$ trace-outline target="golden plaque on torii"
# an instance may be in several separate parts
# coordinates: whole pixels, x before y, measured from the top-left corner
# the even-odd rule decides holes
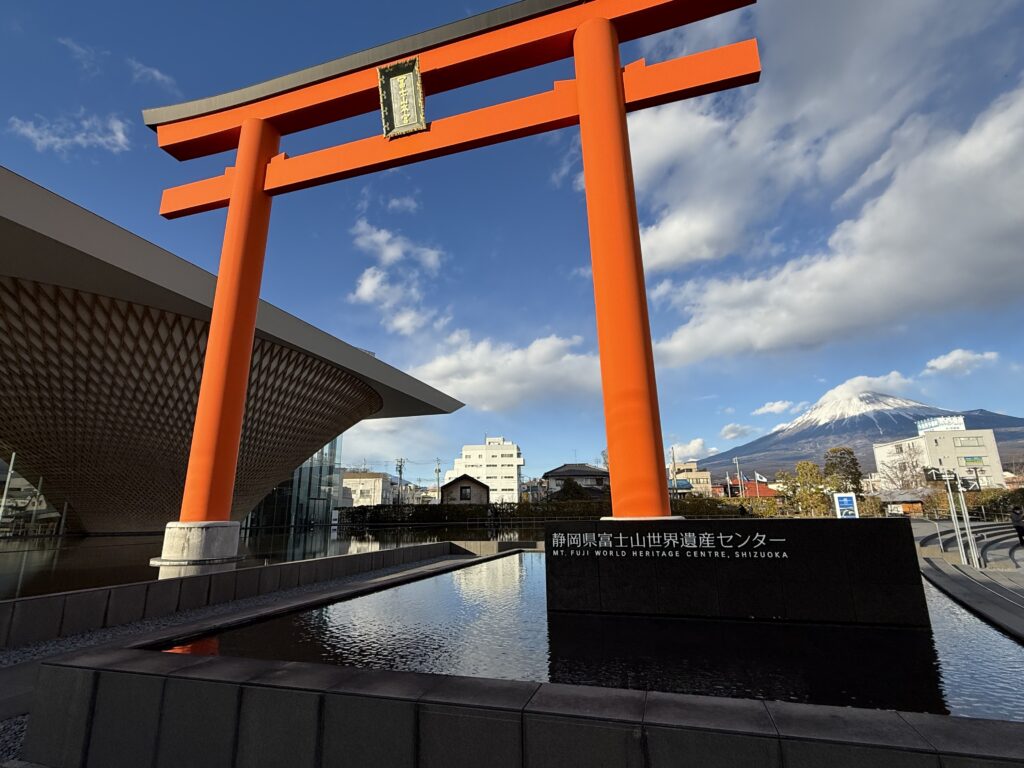
[[[423,93],[419,67],[419,57],[383,66],[378,68],[379,92],[384,136],[389,139],[420,131],[426,130]]]

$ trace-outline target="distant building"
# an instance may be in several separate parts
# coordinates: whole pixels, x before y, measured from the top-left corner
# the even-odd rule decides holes
[[[781,494],[766,482],[744,478],[741,484],[738,478],[727,475],[725,480],[712,486],[712,494],[716,497],[741,498],[774,498]]]
[[[342,480],[342,484],[351,491],[354,507],[392,504],[396,499],[397,485],[393,483],[390,474],[381,472],[368,472],[346,471]]]
[[[546,483],[549,495],[560,492],[566,480],[572,479],[585,490],[592,491],[596,496],[610,491],[609,470],[588,464],[572,463],[574,464],[564,464],[545,473],[542,478]]]
[[[546,482],[540,479],[530,478],[521,483],[520,490],[520,500],[529,503],[541,501],[547,494]]]
[[[942,431],[966,431],[965,420],[962,415],[954,415],[952,416],[940,416],[932,417],[916,421],[915,423],[917,427],[919,436],[923,435],[927,432]]]
[[[463,474],[441,486],[441,499],[443,504],[470,504],[487,505],[490,500],[490,489],[487,484],[467,474]]]
[[[711,472],[699,469],[696,461],[670,463],[666,466],[669,482],[670,491],[675,491],[695,494],[708,497],[713,495]],[[683,488],[681,482],[673,483],[672,480],[688,482],[691,487],[689,490]]]
[[[519,492],[521,481],[521,468],[524,464],[521,451],[517,444],[507,441],[502,437],[488,437],[483,445],[463,445],[462,455],[454,460],[454,469],[445,472],[445,482],[447,483],[462,475],[469,475],[484,483],[490,488],[490,503],[514,503],[519,501]]]
[[[958,428],[963,422],[963,417],[940,417],[917,422],[919,433],[917,437],[877,444],[873,448],[877,470],[879,490],[909,489],[924,484],[923,470],[930,468],[953,470],[962,478],[977,481],[980,487],[1005,487],[1002,465],[993,429],[970,430]]]

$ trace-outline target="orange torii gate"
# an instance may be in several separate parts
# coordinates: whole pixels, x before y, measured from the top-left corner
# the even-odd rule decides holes
[[[167,219],[227,207],[228,213],[180,522],[169,524],[163,557],[171,557],[171,527],[224,525],[229,519],[272,197],[280,194],[573,125],[580,125],[613,508],[615,517],[657,517],[670,515],[626,118],[627,112],[756,82],[761,74],[756,41],[749,40],[654,65],[639,60],[621,68],[618,44],[753,4],[754,0],[523,0],[518,3],[318,67],[217,97],[145,112],[146,123],[156,129],[159,146],[181,161],[237,148],[236,162],[220,176],[165,190],[159,212]],[[558,81],[550,91],[426,123],[423,97],[569,57],[575,58],[576,80]],[[279,137],[379,109],[384,109],[385,134],[291,157],[279,152]],[[223,561],[227,545],[200,544],[183,531],[174,562],[179,564]],[[392,113],[399,98],[402,122]],[[399,121],[410,126],[399,139]]]

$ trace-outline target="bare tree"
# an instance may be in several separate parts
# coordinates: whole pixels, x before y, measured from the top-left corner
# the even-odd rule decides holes
[[[907,490],[921,487],[926,483],[923,475],[924,465],[924,450],[916,443],[908,443],[903,446],[903,453],[896,459],[890,462],[881,463],[877,469],[883,488],[897,490]]]

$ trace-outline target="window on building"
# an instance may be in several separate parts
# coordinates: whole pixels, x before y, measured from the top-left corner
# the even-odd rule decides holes
[[[471,487],[467,485],[459,487],[460,497],[460,501],[467,501],[471,500]]]
[[[978,437],[959,437],[954,439],[954,447],[981,447],[983,444],[982,438]]]
[[[903,454],[904,450],[903,451],[903,446],[902,444],[898,444],[893,447],[894,453],[899,454]]]

